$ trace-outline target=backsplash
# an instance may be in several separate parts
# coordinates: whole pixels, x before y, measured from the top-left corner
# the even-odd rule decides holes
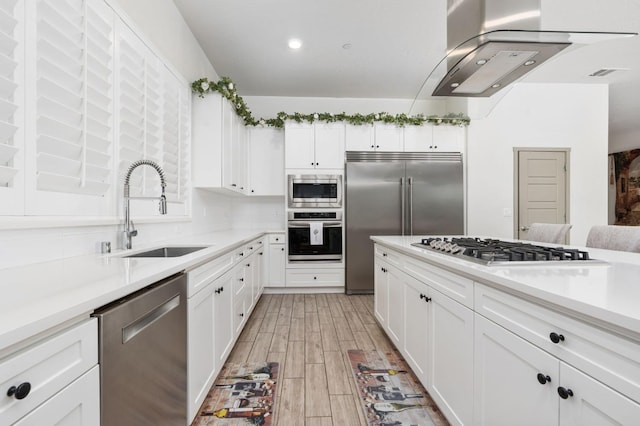
[[[192,222],[146,223],[135,223],[139,232],[133,241],[133,247],[154,243],[176,238],[235,228],[242,229],[284,229],[284,202],[282,197],[239,198],[200,190],[193,190]],[[40,262],[95,253],[100,253],[100,241],[111,241],[113,251],[120,248],[120,233],[122,229],[121,225],[44,228],[38,229],[0,230],[0,269]],[[131,217],[135,221],[135,212]]]

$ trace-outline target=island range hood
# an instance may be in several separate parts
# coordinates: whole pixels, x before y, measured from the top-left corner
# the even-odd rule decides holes
[[[581,46],[615,38],[638,35],[634,33],[619,33],[560,31],[541,31],[541,11],[540,0],[449,0],[447,14],[447,55],[425,81],[438,82],[431,96],[472,97],[489,97],[520,78],[546,61],[562,52],[567,52]]]

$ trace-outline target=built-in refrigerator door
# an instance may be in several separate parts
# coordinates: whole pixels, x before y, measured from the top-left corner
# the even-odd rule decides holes
[[[425,160],[410,160],[406,162],[407,198],[406,235],[451,235],[464,233],[464,204],[463,181],[463,168],[461,156],[457,153],[440,153],[436,155],[432,154],[433,158]]]
[[[373,293],[373,262],[374,258],[373,243],[370,239],[371,235],[402,235],[401,205],[402,195],[401,182],[404,178],[404,161],[371,162],[361,161],[349,161],[349,155],[345,170],[345,199],[346,251],[345,255],[346,265],[346,294],[363,293]]]

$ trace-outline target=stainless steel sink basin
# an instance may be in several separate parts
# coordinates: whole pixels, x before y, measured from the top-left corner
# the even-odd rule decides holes
[[[163,258],[178,257],[192,253],[196,251],[204,249],[209,246],[201,246],[187,247],[173,246],[171,247],[162,247],[146,251],[124,256],[122,257],[129,258],[136,258],[134,257],[143,258]]]

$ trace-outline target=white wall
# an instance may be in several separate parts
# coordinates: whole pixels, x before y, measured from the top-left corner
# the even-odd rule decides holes
[[[513,237],[513,217],[505,217],[502,209],[514,207],[513,186],[513,147],[526,147],[570,148],[570,203],[571,244],[584,245],[590,226],[607,224],[607,154],[608,150],[607,129],[608,94],[606,85],[528,84],[515,85],[486,118],[472,121],[468,131],[467,155],[468,187],[468,234],[473,234],[507,238]]]

